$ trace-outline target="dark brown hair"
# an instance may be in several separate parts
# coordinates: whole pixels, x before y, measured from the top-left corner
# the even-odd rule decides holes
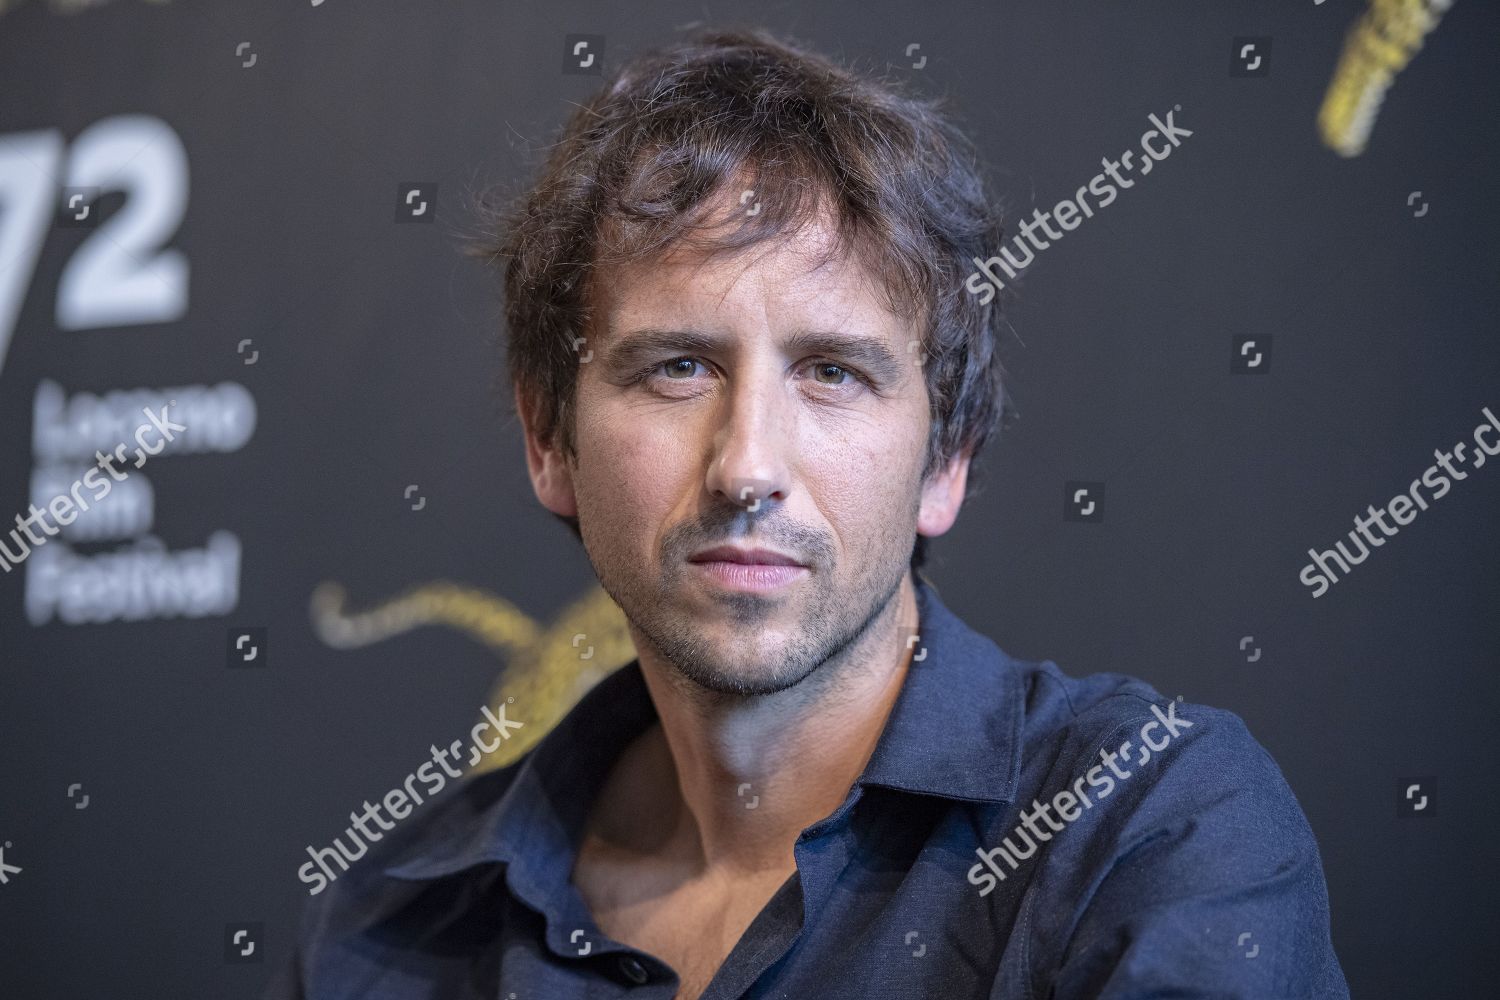
[[[609,76],[602,90],[573,113],[535,184],[513,197],[491,188],[475,204],[483,235],[466,249],[503,269],[508,370],[539,436],[574,456],[573,411],[580,354],[587,349],[594,276],[611,267],[654,258],[678,243],[711,254],[735,254],[764,240],[788,237],[823,211],[833,224],[835,252],[850,253],[876,278],[891,311],[916,325],[932,419],[924,477],[965,451],[975,458],[998,423],[1004,403],[998,350],[999,301],[982,304],[962,287],[974,259],[995,256],[1003,235],[999,213],[993,209],[970,141],[946,119],[942,102],[910,96],[899,83],[862,77],[813,52],[755,29],[698,28],[683,40],[632,59]],[[749,188],[762,208],[712,243],[696,235],[709,226],[707,203]],[[911,566],[924,562],[924,538],[916,536]],[[971,463],[968,494],[976,489],[977,463]]]

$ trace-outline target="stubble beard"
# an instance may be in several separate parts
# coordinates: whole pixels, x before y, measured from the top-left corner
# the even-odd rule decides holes
[[[610,567],[622,564],[607,549],[584,545],[602,587],[622,610],[635,632],[693,689],[733,697],[768,695],[806,683],[815,676],[821,684],[833,683],[838,670],[891,605],[909,568],[909,551],[868,564],[848,588],[840,589],[824,582],[832,578],[832,549],[821,536],[789,549],[804,554],[812,553],[811,566],[815,568],[798,586],[796,595],[782,599],[747,593],[714,592],[711,600],[732,632],[752,637],[787,604],[797,608],[794,622],[786,627],[788,637],[774,649],[764,650],[749,637],[735,650],[712,636],[722,634],[723,628],[708,629],[680,603],[695,586],[685,556],[701,546],[683,544],[683,534],[665,541],[661,566],[655,578],[613,573]],[[696,529],[691,537],[703,538]]]

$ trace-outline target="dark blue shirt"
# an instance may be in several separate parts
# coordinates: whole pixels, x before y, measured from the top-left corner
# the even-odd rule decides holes
[[[920,645],[868,764],[837,810],[800,833],[794,848],[797,869],[759,912],[702,994],[703,998],[945,998],[1348,997],[1348,989],[1331,945],[1327,894],[1318,849],[1304,814],[1274,761],[1230,711],[1165,699],[1147,684],[1120,674],[1067,677],[1052,662],[1017,661],[958,619],[918,575]],[[536,747],[514,765],[470,779],[455,794],[414,815],[309,904],[293,961],[268,993],[269,997],[530,1000],[674,998],[679,979],[665,961],[603,935],[570,878],[582,826],[599,787],[622,749],[657,718],[636,660],[597,684]]]

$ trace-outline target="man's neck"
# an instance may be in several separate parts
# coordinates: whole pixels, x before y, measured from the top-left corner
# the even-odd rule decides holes
[[[642,650],[641,669],[660,719],[626,750],[597,807],[601,834],[621,848],[685,870],[746,874],[794,867],[792,851],[798,833],[836,811],[869,760],[903,684],[912,654],[900,637],[918,624],[913,574],[909,571],[887,605],[877,614],[863,636],[796,686],[770,695],[728,698],[696,687],[668,664]]]

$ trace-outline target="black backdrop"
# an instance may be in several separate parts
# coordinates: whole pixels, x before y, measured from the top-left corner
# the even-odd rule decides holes
[[[1343,159],[1322,146],[1314,119],[1359,2],[1294,2],[657,5],[648,11],[595,3],[197,2],[0,2],[0,524],[65,490],[99,449],[129,440],[143,405],[174,398],[190,429],[176,446],[130,472],[116,500],[0,577],[0,842],[7,881],[0,885],[0,996],[253,996],[287,951],[306,892],[295,869],[346,826],[348,810],[398,784],[437,744],[465,735],[504,670],[539,661],[537,630],[575,636],[566,611],[598,590],[581,549],[533,500],[516,427],[492,394],[498,304],[490,277],[458,254],[467,195],[485,183],[519,180],[595,76],[563,70],[576,33],[607,68],[694,20],[759,24],[953,98],[1019,216],[1068,196],[1171,108],[1193,137],[1027,268],[1005,348],[1019,420],[985,455],[988,485],[931,551],[930,574],[956,612],[1017,656],[1054,659],[1071,674],[1113,669],[1241,715],[1281,765],[1318,835],[1329,880],[1335,944],[1357,997],[1486,995],[1496,973],[1495,726],[1500,470],[1477,469],[1318,599],[1297,579],[1310,547],[1330,548],[1367,506],[1395,496],[1500,403],[1494,158],[1500,150],[1495,4],[1459,0],[1393,84],[1364,155]],[[1065,519],[1064,485],[1079,480],[1106,485],[1101,523]],[[1271,40],[1255,75],[1231,74],[1236,38]],[[1269,346],[1260,372],[1231,372],[1236,336]],[[603,614],[592,613],[603,667],[629,658]],[[511,706],[537,736],[563,702]],[[1400,815],[1412,782],[1428,806]]]

